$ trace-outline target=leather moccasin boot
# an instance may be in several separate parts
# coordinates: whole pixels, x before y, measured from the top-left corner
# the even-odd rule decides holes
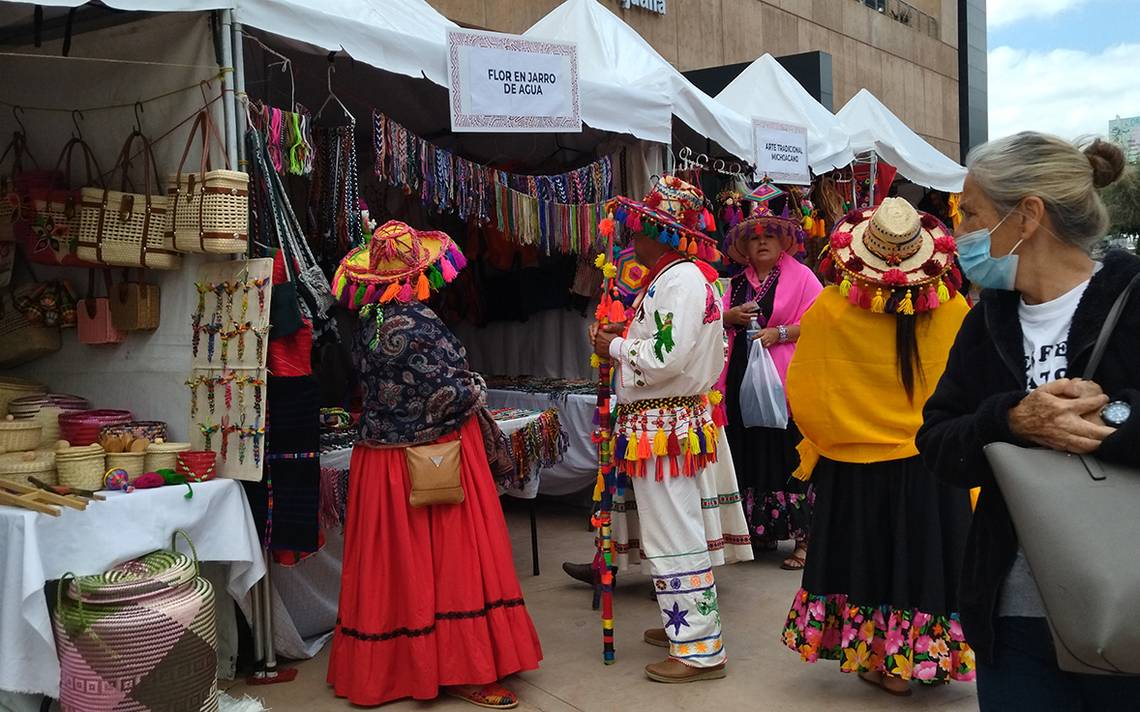
[[[661,662],[648,665],[645,670],[650,679],[657,682],[677,684],[725,678],[726,674],[726,666],[725,662],[713,667],[698,668],[687,665],[674,658],[668,658]]]

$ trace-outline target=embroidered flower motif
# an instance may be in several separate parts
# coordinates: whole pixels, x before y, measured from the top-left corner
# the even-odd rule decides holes
[[[938,672],[938,666],[934,661],[928,660],[920,663],[913,669],[913,677],[921,681],[929,681],[934,680]]]
[[[925,274],[929,276],[936,276],[943,271],[943,265],[936,261],[937,260],[930,259],[923,264],[922,269]]]
[[[908,279],[905,273],[898,269],[890,269],[883,274],[881,279],[883,283],[889,286],[894,287],[904,286],[908,283]]]
[[[852,233],[844,231],[838,231],[833,233],[830,239],[830,244],[833,249],[840,249],[848,247],[851,243],[853,239]]]
[[[893,666],[891,670],[892,674],[908,681],[912,676],[913,669],[911,660],[903,655],[897,654],[892,656]]]

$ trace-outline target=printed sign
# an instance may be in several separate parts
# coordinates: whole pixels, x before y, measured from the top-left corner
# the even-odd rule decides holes
[[[580,132],[582,128],[579,99],[577,45],[570,43],[532,40],[512,35],[456,29],[448,29],[448,66],[452,130],[464,132]]]
[[[768,177],[772,182],[782,184],[810,185],[811,180],[807,152],[807,131],[805,127],[791,124],[759,120],[753,120],[753,129],[756,158],[756,173],[758,178]]]
[[[628,10],[631,7],[638,7],[653,12],[662,16],[666,14],[666,0],[621,0],[621,7]]]

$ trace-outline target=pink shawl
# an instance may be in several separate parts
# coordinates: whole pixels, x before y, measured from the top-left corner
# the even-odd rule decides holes
[[[816,276],[809,268],[784,252],[778,262],[781,271],[775,290],[773,312],[768,324],[773,327],[781,325],[798,325],[802,317],[821,292],[823,288]],[[795,342],[770,346],[769,352],[774,361],[782,381],[786,383],[787,370],[795,350]],[[723,393],[726,385],[728,361],[718,382],[718,389]],[[724,295],[723,301],[725,312],[731,307],[731,290]],[[748,266],[745,271],[746,277],[755,283],[756,279],[752,266]],[[730,361],[734,340],[729,340],[728,358]]]

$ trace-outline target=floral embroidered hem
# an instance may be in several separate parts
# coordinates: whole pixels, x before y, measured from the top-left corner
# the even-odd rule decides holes
[[[976,672],[974,652],[964,640],[958,615],[938,616],[910,609],[896,609],[888,605],[876,606],[848,605],[846,594],[814,595],[801,588],[795,598],[783,632],[783,642],[790,649],[799,653],[804,662],[814,662],[823,659],[840,661],[840,671],[854,673],[878,671],[906,680],[915,680],[926,684],[974,681]]]
[[[812,508],[815,500],[814,489],[809,485],[806,493],[792,493],[783,491],[759,493],[747,488],[744,494],[744,509],[753,538],[758,541],[779,541],[790,540],[803,541],[809,538]]]

